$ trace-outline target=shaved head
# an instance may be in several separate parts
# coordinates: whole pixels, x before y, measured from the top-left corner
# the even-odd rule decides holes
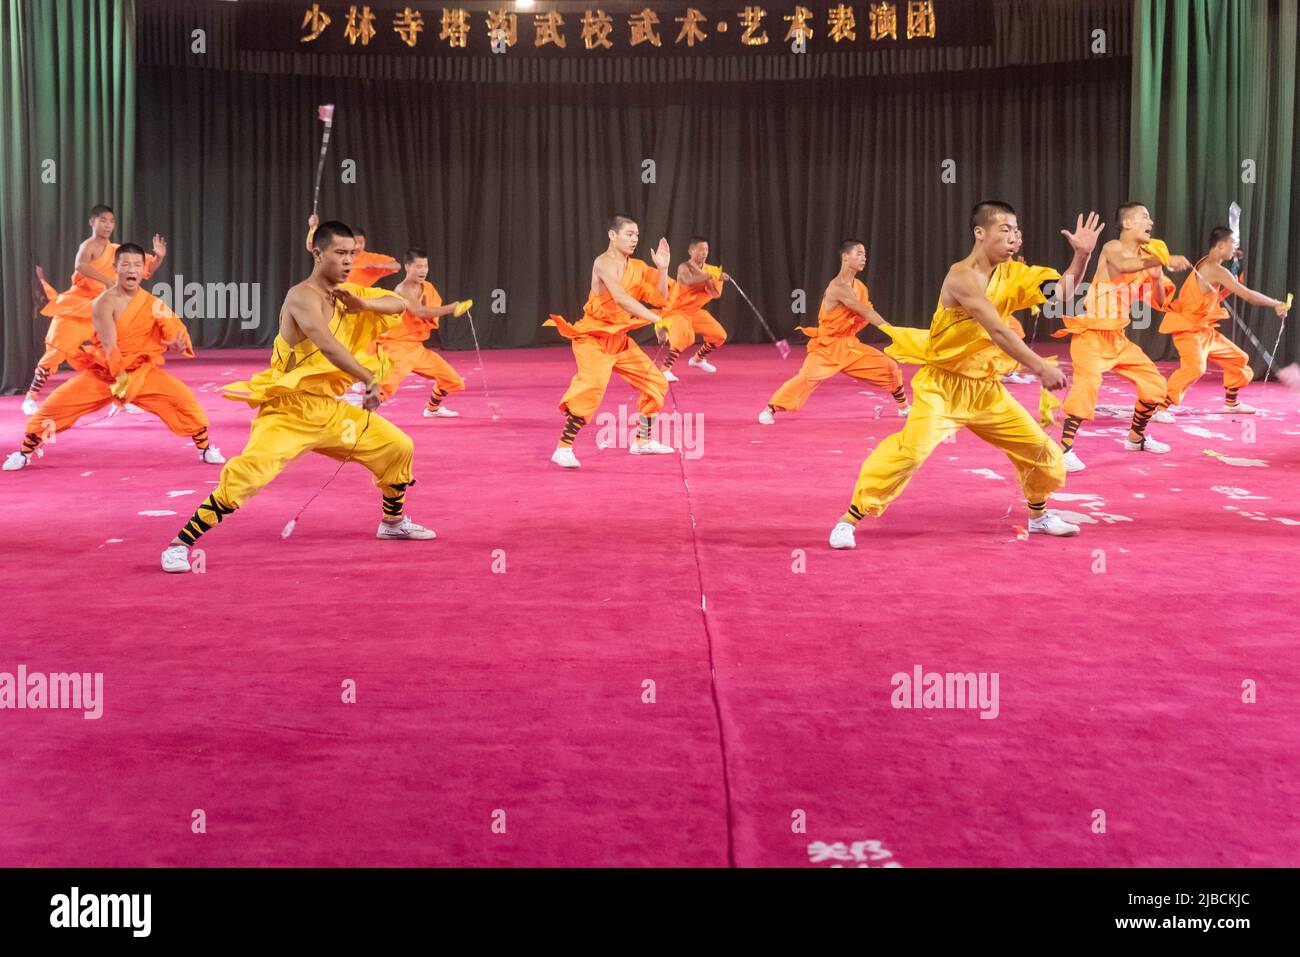
[[[972,208],[970,218],[970,228],[973,230],[977,228],[989,229],[994,223],[999,214],[1015,216],[1016,212],[1012,206],[1006,202],[995,200],[985,200],[978,203]]]

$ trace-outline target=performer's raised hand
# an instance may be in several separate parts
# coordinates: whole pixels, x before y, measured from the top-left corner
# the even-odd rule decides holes
[[[666,270],[670,267],[671,261],[671,257],[669,245],[666,237],[662,237],[657,247],[652,251],[651,256],[654,263],[660,270]]]
[[[315,230],[319,225],[320,220],[317,214],[313,213],[309,218],[308,223],[310,229]]]
[[[332,295],[336,303],[341,304],[347,312],[359,312],[367,310],[369,307],[365,300],[348,291],[341,288],[336,288],[332,290]]]
[[[152,241],[152,245],[153,253],[160,259],[166,256],[167,249],[166,241],[158,234],[154,234]]]
[[[1105,227],[1095,211],[1089,211],[1086,222],[1082,214],[1077,215],[1075,231],[1071,231],[1064,229],[1060,233],[1066,238],[1073,250],[1091,255]]]
[[[1279,318],[1283,318],[1287,315],[1289,308],[1286,302],[1282,302],[1278,301],[1273,308],[1275,313]]]

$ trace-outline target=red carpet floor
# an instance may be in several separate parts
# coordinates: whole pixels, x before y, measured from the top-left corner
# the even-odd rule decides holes
[[[657,866],[1300,865],[1300,655],[1294,561],[1300,538],[1300,401],[1275,385],[1247,389],[1255,418],[1199,414],[1153,431],[1175,447],[1169,456],[1124,453],[1120,418],[1099,418],[1078,441],[1089,470],[1072,477],[1058,506],[1080,516],[1085,533],[1075,540],[1021,539],[1022,510],[1007,460],[968,434],[940,448],[884,520],[860,530],[856,552],[831,552],[825,538],[846,504],[864,452],[900,425],[887,398],[844,378],[825,384],[802,412],[763,428],[754,419],[773,390],[797,366],[768,347],[732,346],[718,353],[715,377],[684,367],[673,397],[691,427],[689,456],[630,457],[596,421],[578,437],[579,472],[563,472],[547,461],[562,422],[554,407],[573,370],[564,348],[486,354],[488,381],[503,417],[492,421],[472,352],[447,354],[470,382],[453,421],[420,418],[427,385],[412,379],[385,413],[416,436],[417,479],[409,510],[440,537],[429,543],[376,542],[377,497],[364,470],[349,465],[283,540],[279,531],[336,466],[307,456],[205,540],[205,573],[165,577],[157,556],[218,475],[147,414],[90,422],[59,437],[33,468],[0,476],[4,617],[0,672],[103,672],[103,717],[40,709],[0,711],[0,865],[653,865]],[[213,417],[211,434],[229,457],[243,447],[250,411],[214,391],[262,365],[265,352],[217,352],[168,366],[196,388]],[[893,708],[893,674],[997,673],[997,709]],[[16,448],[23,422],[17,397],[0,398],[0,433]],[[1215,409],[1221,392],[1208,374],[1187,404]],[[1124,383],[1108,381],[1103,402],[1132,405]],[[635,408],[616,380],[603,409]],[[1012,390],[1034,402],[1036,385]]]

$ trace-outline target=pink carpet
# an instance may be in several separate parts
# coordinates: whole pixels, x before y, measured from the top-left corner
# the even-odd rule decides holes
[[[415,436],[418,484],[408,498],[413,517],[438,531],[435,543],[376,542],[377,497],[362,469],[349,465],[283,540],[279,531],[336,466],[306,457],[205,540],[205,573],[165,577],[157,568],[159,550],[215,482],[217,473],[149,416],[120,415],[66,432],[30,470],[0,475],[4,538],[2,672],[103,672],[103,717],[93,721],[67,709],[0,712],[0,866],[259,865],[1223,866],[1300,864],[1300,677],[1294,556],[1300,541],[1300,401],[1274,384],[1246,390],[1255,418],[1199,414],[1153,430],[1175,448],[1168,456],[1124,453],[1121,418],[1099,418],[1077,444],[1088,470],[1072,477],[1058,505],[1086,524],[1077,540],[1019,539],[1023,516],[1008,462],[968,434],[940,448],[884,520],[859,532],[856,552],[831,552],[825,537],[846,504],[864,452],[900,425],[887,398],[843,378],[824,385],[803,411],[763,428],[755,416],[795,363],[768,347],[734,346],[719,352],[715,377],[684,367],[673,397],[693,428],[691,457],[632,458],[621,447],[598,450],[599,420],[578,437],[579,472],[562,472],[547,461],[562,423],[554,407],[573,370],[567,349],[486,353],[488,383],[504,417],[492,422],[472,352],[447,354],[470,382],[453,421],[421,418],[426,385],[412,379],[386,413]],[[227,456],[242,448],[250,412],[214,390],[262,365],[266,353],[222,351],[168,366],[198,390]],[[893,708],[891,675],[923,672],[998,674],[997,710]],[[0,433],[16,448],[23,420],[15,397],[0,398]],[[1222,394],[1208,374],[1186,403],[1209,411]],[[1109,378],[1101,401],[1131,407],[1131,391]],[[616,417],[630,390],[616,381],[602,408]],[[344,682],[356,682],[356,703],[342,702]]]

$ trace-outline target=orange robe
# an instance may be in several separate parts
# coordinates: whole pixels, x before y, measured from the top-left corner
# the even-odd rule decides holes
[[[1165,400],[1166,382],[1150,358],[1125,335],[1124,329],[1130,322],[1130,311],[1135,302],[1152,303],[1157,279],[1144,269],[1108,280],[1094,281],[1085,295],[1083,312],[1075,316],[1063,316],[1065,329],[1054,333],[1055,337],[1071,336],[1070,351],[1073,368],[1071,385],[1063,407],[1066,415],[1089,420],[1093,418],[1102,375],[1112,370],[1135,384],[1139,401],[1160,404]],[[1167,298],[1173,291],[1173,283],[1163,275],[1158,278]]]
[[[839,372],[893,392],[903,385],[900,364],[879,350],[860,342],[856,336],[869,322],[843,304],[827,311],[823,302],[816,327],[796,327],[808,336],[807,355],[800,370],[776,391],[768,404],[776,411],[795,411],[803,405],[821,382]],[[857,300],[871,309],[868,288],[861,280],[853,279],[853,287]]]
[[[159,299],[140,288],[116,322],[117,344],[106,353],[96,335],[88,348],[80,350],[69,359],[79,373],[51,393],[27,422],[26,434],[39,436],[42,441],[72,426],[81,417],[115,403],[131,403],[158,416],[177,435],[193,436],[207,429],[208,417],[192,391],[182,382],[162,369],[167,342],[182,341],[185,357],[193,357],[189,335],[182,321]]]
[[[400,266],[392,256],[364,251],[354,257],[352,269],[348,277],[347,282],[364,287],[371,287],[380,279],[397,271]]]
[[[616,372],[639,392],[638,409],[643,415],[654,415],[661,410],[668,387],[667,379],[640,347],[628,335],[629,331],[649,324],[654,321],[634,316],[619,306],[607,288],[590,296],[584,305],[582,319],[573,324],[553,313],[543,325],[554,327],[571,342],[578,370],[558,405],[561,411],[588,421],[599,407],[611,375]],[[667,302],[658,292],[658,271],[641,260],[629,258],[621,280],[622,288],[637,301],[662,308]]]
[[[44,290],[50,301],[41,309],[41,314],[52,318],[45,338],[46,350],[36,365],[45,368],[48,374],[53,374],[61,363],[81,351],[82,344],[94,337],[91,316],[93,300],[106,289],[104,284],[74,270],[71,287],[58,294],[48,282],[44,283]],[[115,272],[114,257],[119,244],[106,242],[103,251],[89,263],[90,267],[99,273],[112,276]],[[146,254],[146,277],[152,269],[156,259],[152,254]]]
[[[1170,334],[1180,357],[1180,367],[1170,375],[1168,382],[1168,398],[1171,404],[1179,404],[1187,391],[1204,373],[1210,360],[1222,368],[1225,389],[1242,388],[1254,378],[1248,354],[1217,330],[1218,323],[1229,315],[1222,302],[1232,293],[1228,289],[1216,288],[1206,293],[1193,272],[1187,277],[1161,323],[1159,331]]]
[[[402,314],[401,322],[381,336],[377,343],[386,352],[391,363],[390,372],[381,384],[381,394],[384,401],[391,399],[401,382],[412,373],[435,382],[435,388],[444,394],[464,390],[464,381],[439,354],[430,350],[424,345],[434,329],[439,328],[439,318],[421,319],[408,310]],[[432,283],[426,281],[422,283],[421,302],[425,307],[442,306],[442,299]]]
[[[716,348],[726,341],[726,331],[704,307],[718,296],[714,294],[712,280],[695,285],[687,285],[677,282],[672,284],[663,318],[668,324],[668,340],[670,348],[679,352],[688,348],[693,344],[697,333],[703,335],[705,342]]]

